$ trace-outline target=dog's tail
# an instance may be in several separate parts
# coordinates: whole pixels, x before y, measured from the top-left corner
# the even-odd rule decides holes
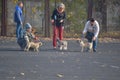
[[[43,45],[42,42],[39,42],[39,45],[42,46]]]

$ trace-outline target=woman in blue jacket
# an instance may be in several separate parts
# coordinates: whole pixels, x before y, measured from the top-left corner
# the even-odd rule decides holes
[[[19,1],[15,8],[14,17],[14,21],[17,25],[16,26],[16,35],[17,39],[20,38],[20,31],[22,30],[23,18],[23,11],[22,13],[23,3],[20,1]]]

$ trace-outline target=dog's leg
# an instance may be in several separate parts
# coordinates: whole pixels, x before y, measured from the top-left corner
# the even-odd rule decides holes
[[[65,45],[64,50],[67,50],[67,47]]]
[[[24,49],[24,51],[29,51],[29,48],[25,48],[27,49]]]
[[[65,50],[69,49],[68,48],[68,43],[66,42],[64,49]]]
[[[28,45],[26,51],[29,51],[30,45]]]
[[[35,48],[35,51],[38,52],[39,52],[38,48]]]
[[[36,51],[39,52],[38,48]]]
[[[93,52],[93,43],[91,41],[90,48],[91,52]]]
[[[88,48],[90,53],[92,50],[92,46],[93,48],[92,42],[90,43],[88,43]]]
[[[61,51],[63,46],[61,45],[60,45],[60,49]]]
[[[29,51],[30,45],[30,44],[27,40],[26,45],[24,51]]]
[[[33,47],[33,51],[36,51],[35,47],[34,49]]]
[[[84,46],[81,47],[81,52],[85,51],[84,50]]]
[[[25,52],[27,49],[28,44],[27,43],[24,49]]]
[[[24,51],[28,51],[29,49],[28,45],[27,44],[24,50]]]
[[[65,50],[67,50],[67,45],[64,45],[63,48]]]

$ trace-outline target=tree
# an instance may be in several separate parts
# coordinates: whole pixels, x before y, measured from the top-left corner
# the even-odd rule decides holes
[[[49,4],[49,0],[45,0],[45,37],[50,37],[50,26],[49,28],[50,24],[50,16],[49,9],[50,11],[49,7],[50,9]]]
[[[1,17],[2,15],[1,20],[1,36],[6,36],[7,34],[7,23],[6,19],[7,15],[6,17],[7,12],[6,14],[7,10],[6,12],[7,5],[6,7],[7,3],[7,0],[2,0],[1,3],[2,3],[1,7],[2,5],[2,8]]]

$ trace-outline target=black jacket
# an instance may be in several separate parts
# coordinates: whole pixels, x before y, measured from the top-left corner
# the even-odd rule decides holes
[[[55,22],[54,23],[55,26],[59,27],[64,25],[64,20],[66,17],[66,16],[65,12],[59,13],[56,8],[53,12],[52,17],[51,15],[52,20],[53,18]],[[59,22],[62,20],[63,20],[63,22]]]

